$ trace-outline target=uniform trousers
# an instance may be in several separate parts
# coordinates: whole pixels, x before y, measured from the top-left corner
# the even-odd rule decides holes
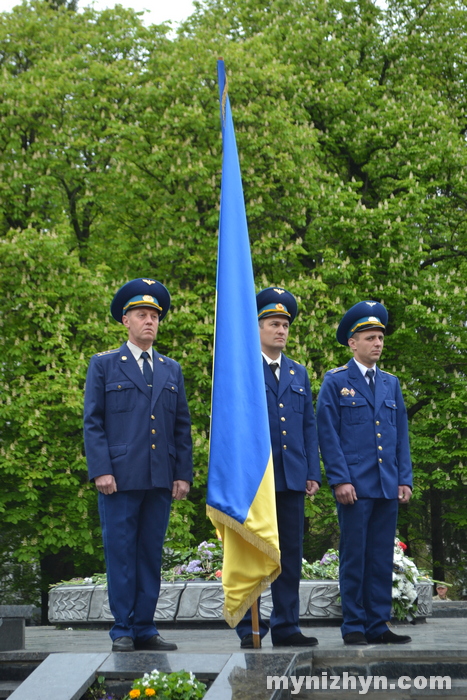
[[[397,522],[398,504],[397,499],[372,498],[359,498],[354,504],[345,505],[337,503],[338,518],[340,527],[339,570],[340,591],[343,615],[342,636],[352,632],[361,631],[371,640],[387,630],[387,622],[391,620],[394,543]]]
[[[300,631],[299,622],[299,609],[300,605],[299,594],[303,549],[304,521],[304,495],[302,491],[276,491],[276,507],[282,570],[280,575],[271,585],[271,591],[273,606],[269,624],[259,615],[260,637],[264,638],[270,627],[273,644],[279,644],[291,635]],[[250,609],[237,626],[236,631],[240,638],[252,633],[251,614]]]
[[[115,622],[109,633],[112,640],[126,635],[143,643],[158,633],[153,620],[159,594],[161,579],[162,549],[169,520],[172,498],[171,491],[163,487],[149,490],[137,490],[116,492],[110,495],[99,494],[98,500],[107,573],[109,605]]]

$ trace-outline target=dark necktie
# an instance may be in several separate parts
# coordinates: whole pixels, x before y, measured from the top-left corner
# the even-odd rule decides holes
[[[375,393],[375,385],[374,378],[375,370],[373,369],[369,369],[366,371],[366,375],[369,379],[369,386],[373,394]]]
[[[149,353],[145,351],[140,354],[143,359],[143,375],[148,385],[148,386],[152,386],[153,378],[153,374],[149,360]]]
[[[279,363],[273,362],[274,363],[270,363],[269,366],[277,383],[279,382],[278,375],[277,377],[276,371],[279,366]]]

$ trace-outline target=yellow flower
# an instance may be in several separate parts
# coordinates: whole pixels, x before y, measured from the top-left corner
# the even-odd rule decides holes
[[[145,695],[148,696],[154,696],[156,695],[156,691],[155,690],[151,688],[147,688],[145,691]]]
[[[138,698],[140,695],[140,690],[138,689],[132,689],[129,694],[130,698]]]

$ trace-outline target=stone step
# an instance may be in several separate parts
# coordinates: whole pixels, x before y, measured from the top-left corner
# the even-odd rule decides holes
[[[9,698],[12,694],[20,685],[22,681],[13,681],[0,681],[0,698]]]
[[[280,697],[293,697],[302,700],[333,700],[342,694],[346,700],[355,700],[362,697],[372,700],[385,697],[389,700],[413,700],[417,698],[458,700],[467,698],[467,650],[419,650],[395,646],[386,647],[367,646],[353,649],[315,650],[311,663],[298,662],[286,683],[277,679],[267,687],[281,692]]]
[[[9,661],[4,661],[0,660],[0,682],[5,681],[23,681],[37,668],[41,661],[40,660],[31,662],[19,661],[12,659]]]

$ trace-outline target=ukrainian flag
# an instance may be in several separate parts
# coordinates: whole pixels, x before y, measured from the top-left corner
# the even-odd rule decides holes
[[[223,61],[218,61],[223,153],[218,254],[212,406],[207,501],[207,513],[222,537],[224,552],[222,579],[225,599],[224,616],[230,626],[234,627],[257,598],[280,573],[280,556],[275,505],[274,478],[262,359],[258,325],[255,289],[240,169]]]

